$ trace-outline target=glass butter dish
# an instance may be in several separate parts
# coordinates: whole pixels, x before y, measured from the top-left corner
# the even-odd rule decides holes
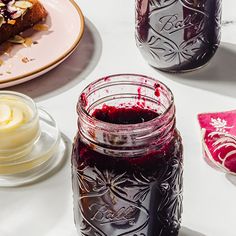
[[[37,107],[33,100],[25,95],[19,93],[8,91],[0,91],[0,187],[7,187],[28,184],[42,177],[50,172],[60,164],[64,156],[65,149],[65,145],[61,138],[60,132],[55,121],[47,112],[42,109]]]

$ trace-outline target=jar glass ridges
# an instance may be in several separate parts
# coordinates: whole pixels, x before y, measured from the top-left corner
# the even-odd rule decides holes
[[[172,93],[165,85],[149,77],[138,75],[113,75],[99,80],[87,87],[80,97],[77,108],[78,114],[78,132],[73,145],[72,162],[72,174],[75,222],[82,235],[107,235],[111,236],[124,235],[141,235],[152,236],[159,235],[177,236],[180,227],[182,208],[182,174],[183,170],[182,159],[182,146],[181,137],[175,127],[175,108]],[[130,119],[128,124],[117,124],[105,122],[97,119],[93,115],[97,110],[106,112],[108,107],[121,108],[124,116],[133,114],[131,109],[136,109],[137,115],[151,113],[159,113],[156,117],[146,122],[131,124]],[[114,110],[109,110],[110,115],[115,115]]]
[[[193,70],[206,64],[212,57],[215,53],[220,43],[221,9],[221,0],[148,0],[136,0],[136,41],[141,53],[148,63],[153,66],[164,71],[173,72]]]

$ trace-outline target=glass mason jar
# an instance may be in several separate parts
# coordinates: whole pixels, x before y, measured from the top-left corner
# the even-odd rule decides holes
[[[103,78],[91,84],[82,92],[77,105],[78,119],[78,132],[74,140],[72,156],[72,174],[75,222],[78,231],[85,235],[95,236],[99,235],[106,236],[130,235],[161,236],[177,236],[180,227],[182,208],[182,175],[183,171],[182,154],[182,143],[180,135],[175,126],[175,108],[172,93],[165,85],[154,79],[140,75],[121,74]]]
[[[169,72],[173,72],[190,71],[203,66],[210,60],[215,53],[220,43],[221,27],[221,0],[136,0],[136,42],[141,53],[149,64],[158,69]]]

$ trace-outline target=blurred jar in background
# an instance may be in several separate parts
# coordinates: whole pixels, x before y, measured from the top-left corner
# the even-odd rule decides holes
[[[214,55],[220,43],[221,21],[221,0],[136,0],[136,43],[142,55],[150,65],[158,69],[168,72],[179,72],[190,71],[201,67],[207,63]]]

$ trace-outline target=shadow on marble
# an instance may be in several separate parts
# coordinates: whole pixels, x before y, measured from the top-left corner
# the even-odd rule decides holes
[[[32,80],[22,84],[8,88],[8,90],[11,90],[23,93],[33,98],[37,101],[40,101],[56,95],[68,90],[86,78],[96,66],[98,62],[101,55],[102,47],[102,41],[98,31],[92,23],[87,19],[85,19],[85,27],[84,34],[78,47],[70,57],[57,67],[44,75]]]
[[[222,26],[223,28],[229,26],[236,24],[236,21],[232,19],[230,20],[223,20],[222,22]]]
[[[223,41],[220,46],[215,55],[210,62],[210,63],[201,69],[192,72],[175,74],[170,74],[162,72],[165,76],[171,79],[176,82],[189,86],[198,88],[206,90],[220,94],[232,97],[236,97],[236,44],[225,43]]]
[[[236,186],[236,175],[229,174],[225,174],[226,179],[232,184],[235,186]]]
[[[181,229],[178,236],[206,236],[206,235],[196,231],[194,231],[186,227],[181,227]]]

